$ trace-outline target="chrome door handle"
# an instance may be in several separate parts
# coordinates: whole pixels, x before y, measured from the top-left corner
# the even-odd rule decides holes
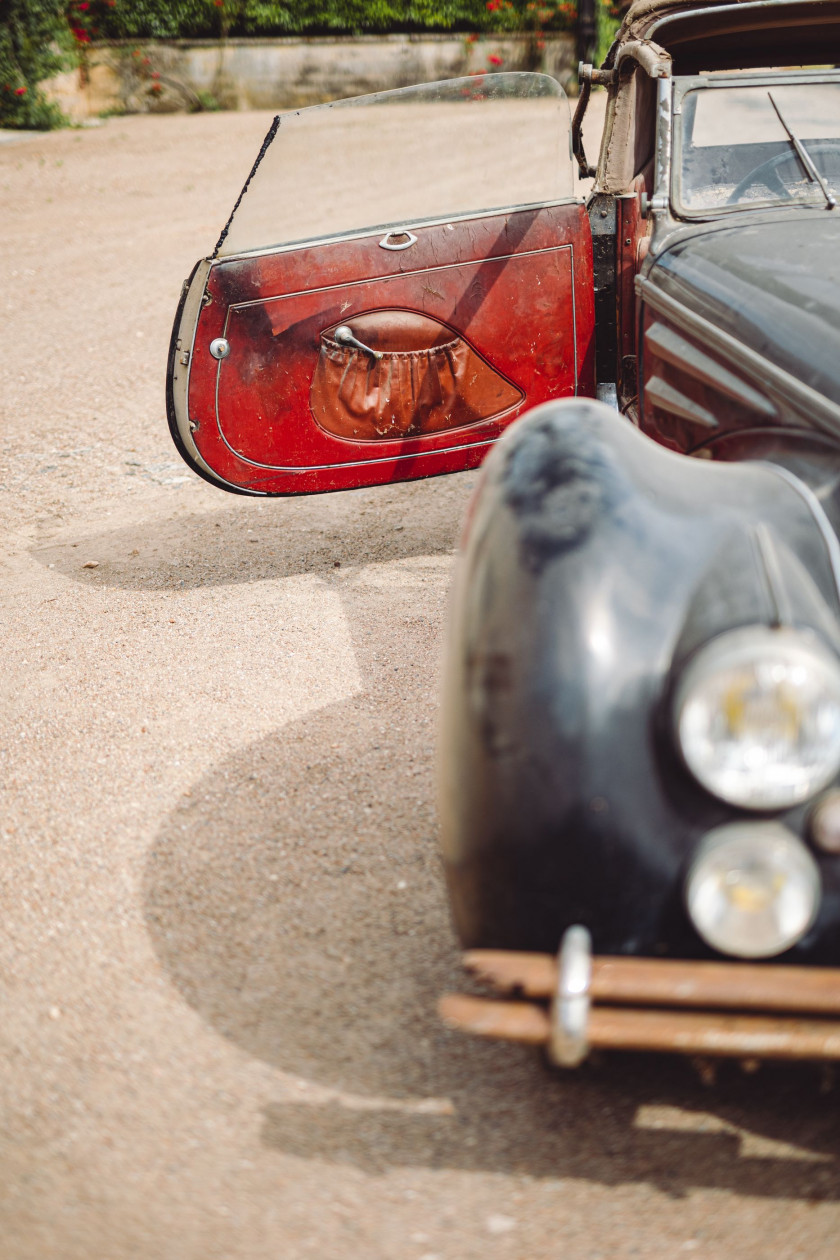
[[[341,325],[335,329],[333,335],[335,340],[339,345],[346,346],[352,346],[365,352],[371,356],[374,360],[380,360],[382,356],[381,352],[376,351],[366,345],[356,338],[349,326],[345,325]]]
[[[418,239],[415,235],[407,231],[391,231],[379,242],[379,246],[385,250],[394,251],[401,251],[410,248]]]

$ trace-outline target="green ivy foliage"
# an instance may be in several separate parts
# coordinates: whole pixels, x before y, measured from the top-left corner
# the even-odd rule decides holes
[[[597,0],[596,8],[597,30],[597,50],[595,64],[601,66],[609,50],[621,24],[623,13],[627,6],[612,0]]]
[[[486,0],[113,0],[93,0],[83,8],[91,38],[121,39],[172,38],[212,38],[217,36],[351,34],[438,30],[488,31],[528,25],[536,5],[533,0],[502,0],[488,4]],[[567,26],[574,5],[553,0],[541,0],[540,7],[552,10],[546,28]],[[69,6],[79,13],[79,3]]]
[[[61,111],[45,98],[38,85],[44,79],[56,73],[66,66],[69,35],[61,0],[0,0],[0,126],[19,128],[45,129],[59,125],[64,121]]]
[[[574,28],[577,0],[0,0],[0,126],[47,128],[64,122],[59,108],[47,100],[37,85],[74,61],[84,66],[87,46],[98,41],[124,40],[441,31],[472,33],[523,30],[538,40],[543,32]],[[615,0],[598,0],[600,44],[608,46],[611,25],[618,25]]]

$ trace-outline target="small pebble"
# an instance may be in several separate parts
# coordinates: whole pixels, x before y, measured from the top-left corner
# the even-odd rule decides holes
[[[49,1011],[49,1015],[51,1019],[56,1020],[60,1019],[61,1013],[60,1009],[56,1006],[51,1006]]]
[[[487,1218],[486,1225],[487,1231],[492,1234],[497,1235],[509,1232],[515,1228],[516,1222],[514,1218],[501,1214],[493,1214]]]
[[[99,567],[99,562],[94,560],[90,560],[83,563],[82,567],[86,569],[94,569]]]

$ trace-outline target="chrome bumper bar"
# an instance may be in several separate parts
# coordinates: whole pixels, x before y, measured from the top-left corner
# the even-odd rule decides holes
[[[588,931],[582,927],[567,930],[558,956],[509,951],[473,951],[463,956],[466,969],[503,998],[484,998],[452,994],[442,997],[439,1010],[448,1027],[482,1036],[545,1045],[554,1061],[563,1066],[577,1066],[592,1048],[667,1052],[716,1057],[840,1060],[840,969],[591,956]]]

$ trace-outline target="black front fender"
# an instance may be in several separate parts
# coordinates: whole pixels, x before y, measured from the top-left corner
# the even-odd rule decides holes
[[[838,589],[825,534],[796,481],[763,464],[720,465],[676,455],[656,445],[608,407],[582,399],[542,405],[514,425],[486,462],[464,542],[453,598],[444,682],[440,777],[444,861],[456,927],[465,946],[553,950],[569,924],[586,923],[599,953],[705,953],[682,911],[681,877],[687,855],[705,831],[740,814],[708,795],[683,767],[671,737],[669,691],[683,660],[713,635],[737,626],[778,621],[782,602],[792,624],[809,627],[840,649]]]

